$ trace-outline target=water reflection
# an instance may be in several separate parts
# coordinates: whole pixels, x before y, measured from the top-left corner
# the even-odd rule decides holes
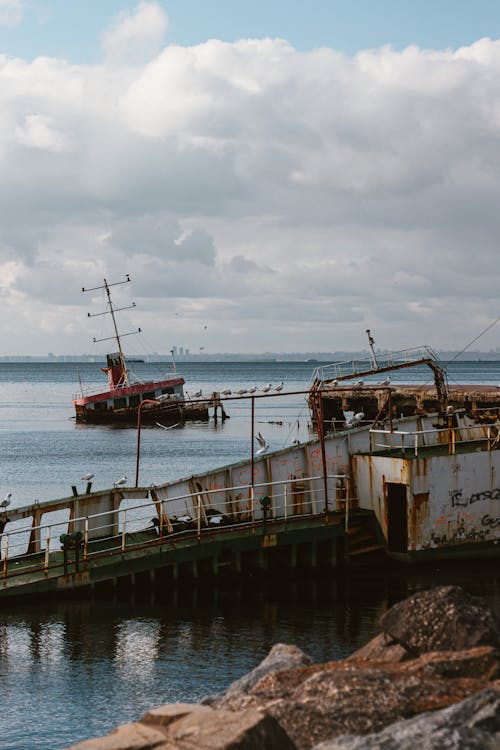
[[[4,605],[0,619],[0,664],[3,710],[0,716],[0,734],[5,750],[28,747],[55,750],[87,737],[102,735],[119,723],[136,719],[151,707],[173,700],[195,701],[205,694],[216,692],[256,665],[276,642],[295,643],[318,661],[344,658],[378,632],[377,622],[384,610],[403,597],[437,583],[459,583],[471,593],[485,596],[493,608],[500,613],[500,577],[491,573],[486,566],[467,566],[466,570],[455,567],[403,575],[361,575],[332,579],[318,578],[285,582],[255,582],[238,586],[206,584],[165,590],[157,587],[153,598],[145,591],[132,602],[125,592],[89,601],[63,601],[32,605]]]

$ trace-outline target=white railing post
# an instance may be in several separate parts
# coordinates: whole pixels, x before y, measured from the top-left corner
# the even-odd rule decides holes
[[[286,481],[283,485],[283,489],[284,507],[284,515],[285,523],[286,523],[288,515],[287,500],[287,485]]]
[[[44,560],[44,567],[45,571],[48,571],[49,566],[50,550],[50,532],[48,532],[46,540],[46,544]]]
[[[416,431],[415,436],[415,456],[418,456],[418,434]]]
[[[198,539],[200,539],[201,533],[201,498],[199,494],[198,496],[197,511],[197,533]]]
[[[122,552],[124,552],[126,548],[126,510],[123,510],[123,520],[122,539],[122,543],[121,548]]]

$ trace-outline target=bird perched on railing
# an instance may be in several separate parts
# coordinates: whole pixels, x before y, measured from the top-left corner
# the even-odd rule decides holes
[[[222,391],[221,390],[221,395],[226,396],[230,396],[232,392],[230,389],[226,389]]]
[[[261,392],[266,393],[272,388],[272,384],[270,383],[261,388]]]
[[[283,390],[284,382],[283,384],[283,380],[280,384],[281,385],[276,386],[274,390],[277,392],[279,392]]]
[[[122,476],[120,479],[113,483],[113,487],[117,487],[125,485],[127,481],[127,477],[126,476]]]
[[[94,474],[90,473],[85,473],[81,478],[82,481],[89,481],[94,478]]]

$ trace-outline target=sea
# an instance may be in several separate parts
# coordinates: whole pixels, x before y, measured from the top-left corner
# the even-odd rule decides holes
[[[146,596],[121,594],[119,599],[94,598],[26,603],[2,603],[0,610],[0,750],[57,750],[110,731],[119,724],[136,720],[153,707],[172,701],[194,701],[218,691],[259,663],[275,642],[294,643],[320,662],[345,657],[377,633],[380,615],[395,602],[412,593],[440,583],[454,583],[485,599],[500,615],[500,572],[493,564],[438,566],[411,571],[381,572],[290,580],[190,585]],[[70,496],[73,486],[85,490],[84,474],[93,473],[93,489],[109,488],[119,477],[135,478],[137,429],[76,425],[71,400],[79,388],[99,388],[107,383],[98,363],[0,363],[0,499],[12,492],[12,507]],[[186,381],[185,394],[255,388],[283,386],[280,395],[254,399],[255,432],[260,431],[272,450],[312,437],[306,394],[317,362],[263,362],[209,362],[183,363],[177,368]],[[251,452],[251,400],[239,399],[225,403],[229,418],[223,422],[190,423],[167,430],[154,426],[141,429],[140,485],[159,484],[248,458]],[[450,382],[500,385],[500,362],[450,362],[447,373]],[[171,371],[168,363],[133,363],[136,378],[143,380],[156,379]],[[414,369],[411,381],[406,373],[393,374],[393,382],[433,382],[427,369]]]

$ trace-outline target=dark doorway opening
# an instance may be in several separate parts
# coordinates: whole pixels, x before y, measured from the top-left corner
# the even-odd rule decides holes
[[[395,552],[407,552],[408,544],[407,511],[407,484],[386,483],[386,492],[388,516],[388,550]]]

